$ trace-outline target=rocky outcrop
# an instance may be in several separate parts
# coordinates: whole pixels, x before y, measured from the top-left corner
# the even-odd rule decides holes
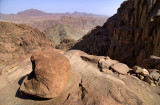
[[[148,83],[152,86],[160,86],[160,71],[156,69],[148,69],[148,70],[144,68],[142,68],[138,66],[134,66],[133,69],[133,71],[132,72],[136,74],[136,75],[139,79],[143,80]],[[130,74],[133,75],[135,74]]]
[[[133,68],[136,75],[144,81],[143,81],[127,72],[132,72],[128,66],[118,61],[119,60],[125,62],[131,65],[138,64],[142,64],[143,59],[147,58],[152,54],[159,56],[159,41],[158,43],[159,35],[159,6],[160,0],[130,0],[124,2],[119,10],[117,14],[112,17],[105,23],[103,27],[97,27],[75,45],[74,48],[83,49],[85,52],[78,50],[71,50],[65,53],[62,51],[57,50],[54,54],[49,51],[45,52],[37,52],[32,56],[33,72],[24,78],[22,78],[26,73],[28,74],[31,70],[31,63],[28,63],[28,58],[25,62],[25,60],[11,62],[12,65],[8,67],[4,64],[0,65],[0,68],[5,68],[5,73],[0,76],[0,85],[1,83],[0,92],[0,99],[1,105],[14,105],[12,104],[21,105],[45,105],[43,104],[52,105],[94,105],[92,104],[101,105],[159,105],[160,101],[160,87],[152,87],[145,82],[159,84],[160,78],[159,71],[146,69],[136,66]],[[159,57],[150,57],[152,58],[146,61],[147,67],[151,63],[153,63],[152,67],[159,68]],[[68,65],[63,64],[66,60],[68,63],[68,59],[71,66],[71,76],[65,76],[69,73],[64,71],[70,70],[66,68]],[[36,97],[47,98],[53,98],[49,100],[37,99],[30,96],[31,95]],[[109,55],[113,58],[118,60],[113,60],[103,55]],[[18,88],[20,87],[21,92],[28,94],[29,96],[20,93]],[[88,55],[87,53],[101,55],[101,56]],[[66,77],[68,78],[68,82],[64,83],[64,78],[66,81]],[[21,64],[22,69],[17,68]],[[61,57],[64,58],[61,62]],[[19,63],[19,62],[23,61],[23,63]],[[18,62],[18,64],[13,63]],[[58,88],[58,90],[53,90]]]
[[[105,105],[124,105],[128,104],[133,105],[159,105],[160,102],[159,97],[160,90],[159,87],[152,87],[144,82],[131,75],[123,75],[112,72],[110,66],[109,68],[112,73],[103,72],[99,67],[101,65],[97,64],[106,61],[109,57],[89,55],[79,50],[72,50],[65,53],[64,54],[69,60],[71,67],[71,74],[69,78],[60,95],[54,98],[47,100],[36,98],[20,93],[18,88],[26,82],[26,78],[30,76],[23,78],[24,74],[31,72],[31,63],[28,63],[28,58],[22,62],[24,63],[17,63],[23,68],[14,70],[9,70],[4,74],[0,75],[0,93],[1,91],[0,99],[1,105],[12,105],[16,103],[18,105],[45,105],[43,104],[52,105],[84,105],[88,104]],[[48,79],[53,72],[45,73],[43,69],[39,70],[44,72],[35,76],[29,80],[32,80],[37,77],[45,76],[44,83]],[[44,62],[46,61],[40,61],[45,63],[40,68],[43,68],[52,63],[50,61]],[[56,50],[53,51],[63,54],[64,51]],[[61,80],[57,85],[58,87],[62,84]],[[112,64],[109,61],[114,62],[110,59],[107,64]],[[51,86],[52,81],[47,83]],[[63,78],[60,74],[60,76],[57,75],[57,77]],[[16,66],[12,65],[12,68],[16,68]],[[32,76],[33,72],[28,75]],[[35,72],[36,75],[40,72]],[[51,80],[55,77],[51,77],[50,80]],[[55,85],[56,83],[59,81],[55,81]],[[39,88],[42,86],[40,84]],[[43,53],[41,56],[43,57]],[[104,68],[107,66],[103,66]],[[54,59],[50,60],[53,61]],[[53,56],[55,55],[50,55]],[[37,84],[32,84],[35,85]]]
[[[67,51],[72,47],[73,47],[76,42],[76,40],[70,39],[62,39],[60,43],[61,44],[59,44],[55,47],[58,49],[64,50],[62,51]]]
[[[160,25],[160,17],[159,13],[160,9],[160,1],[158,0],[146,0],[128,0],[123,2],[115,15],[108,19],[108,21],[101,27],[97,27],[81,39],[75,45],[72,49],[78,49],[94,55],[106,55],[111,57],[112,58],[132,66],[136,64],[141,65],[144,59],[148,58],[151,54],[152,55],[160,56]]]
[[[108,57],[101,57],[103,58],[99,59],[98,64],[99,67],[102,72],[107,72],[112,71],[117,73],[126,75],[128,73],[130,73],[128,72],[132,70],[125,64],[119,62],[115,60],[113,60]]]
[[[115,60],[112,60],[108,57],[105,58],[103,60],[103,58],[99,60],[99,67],[102,69],[106,69],[104,68],[108,69],[115,64],[119,62]]]
[[[93,60],[96,61],[101,59],[105,57],[101,57],[92,55],[88,55],[81,51],[76,50],[72,50],[70,51],[69,51],[64,54],[69,60],[71,64],[72,69],[72,73],[79,74],[77,75],[81,78],[81,82],[79,84],[80,93],[81,93],[80,97],[77,97],[76,94],[72,94],[72,92],[67,100],[66,99],[65,105],[67,105],[70,103],[74,104],[75,105],[84,105],[88,104],[105,105],[109,104],[107,105],[114,104],[112,105],[129,104],[141,105],[145,104],[142,100],[133,93],[132,92],[131,90],[127,88],[124,82],[117,78],[113,76],[106,74],[105,74],[99,70],[98,66],[99,65],[95,66],[95,63],[92,62]],[[83,59],[82,56],[85,56],[86,59]],[[93,59],[91,60],[85,60],[87,59]]]
[[[45,47],[55,47],[55,44],[47,38],[46,38],[44,34],[38,30],[30,27],[31,26],[25,25],[17,24],[6,22],[0,22],[0,59],[0,64],[12,59],[16,57],[18,57],[22,56],[26,54],[32,53],[34,50],[41,49]]]
[[[53,50],[49,49],[51,50],[46,50],[34,53],[31,58],[33,71],[25,78],[20,88],[20,91],[23,93],[34,96],[34,97],[47,98],[53,98],[59,96],[63,90],[67,82],[70,75],[71,69],[70,63],[69,62],[67,58],[63,55],[54,50]]]
[[[68,38],[72,39],[77,40],[83,37],[87,32],[93,28],[98,25],[102,26],[104,23],[108,18],[108,16],[103,16],[94,14],[84,13],[75,12],[73,13],[47,13],[40,10],[33,9],[29,9],[21,12],[19,12],[16,14],[4,14],[0,13],[0,19],[1,21],[5,21],[17,23],[27,24],[31,26],[32,27],[36,28],[45,33],[46,36],[52,40],[57,44],[59,44],[62,38]]]
[[[112,66],[111,67],[113,70],[121,74],[127,74],[131,69],[126,65],[122,63],[117,63]]]

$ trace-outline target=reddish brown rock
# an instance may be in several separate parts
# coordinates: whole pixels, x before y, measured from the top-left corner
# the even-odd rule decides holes
[[[42,51],[34,53],[31,58],[33,71],[32,72],[32,73],[27,76],[24,80],[20,88],[20,91],[23,93],[31,95],[36,97],[45,98],[51,98],[56,97],[60,95],[63,89],[66,84],[69,77],[70,76],[71,68],[70,64],[67,58],[63,55],[53,50],[44,50],[46,51]]]
[[[99,55],[108,56],[121,62],[125,63],[130,66],[137,65],[141,66],[143,60],[147,58],[151,55],[160,56],[160,29],[159,24],[160,20],[159,16],[160,4],[160,0],[155,0],[155,2],[152,7],[151,4],[151,0],[125,0],[121,5],[121,7],[117,10],[117,14],[116,14],[109,18],[105,24],[101,27],[97,27],[78,41],[73,47],[73,49],[76,49],[81,50],[93,55]]]
[[[121,63],[117,63],[112,66],[111,67],[113,70],[121,74],[127,74],[127,71],[128,73],[131,69],[125,64]]]
[[[41,32],[37,29],[35,29],[27,25],[18,24],[7,22],[2,22],[1,20],[0,25],[0,59],[0,64],[6,63],[7,62],[18,57],[22,57],[27,54],[30,54],[35,51],[33,50],[38,50],[42,49],[46,47],[55,47],[55,44],[46,37],[44,33]]]

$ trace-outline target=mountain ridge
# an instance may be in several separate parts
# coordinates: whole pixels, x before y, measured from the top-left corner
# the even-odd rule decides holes
[[[20,11],[16,13],[4,14],[6,13],[0,13],[1,16],[2,14],[5,15],[14,15],[12,14],[17,15],[21,15],[32,16],[36,16],[51,15],[59,15],[57,14],[62,15],[70,15],[85,16],[99,16],[108,17],[108,15],[101,14],[97,14],[84,12],[77,12],[79,11],[69,12],[60,13],[56,12],[45,12],[42,10],[36,9],[30,8],[32,9],[28,9],[21,11]],[[38,15],[39,14],[41,15]]]
[[[102,26],[107,19],[107,17],[102,16],[93,14],[83,13],[78,12],[68,13],[47,13],[40,10],[34,9],[30,9],[28,10],[27,10],[20,12],[16,14],[8,15],[4,14],[0,14],[0,19],[1,21],[5,21],[23,24],[27,24],[34,28],[38,28],[39,30],[43,32],[49,28],[51,28],[56,25],[58,24],[62,24],[66,25],[75,29],[75,31],[81,33],[80,38],[84,35],[88,33],[87,32],[93,28],[98,25]],[[73,38],[75,37],[73,35],[72,39],[76,39],[77,41],[77,38]],[[56,35],[52,34],[53,37],[58,35]],[[52,36],[50,35],[45,35],[48,36]],[[52,33],[54,33],[53,31]]]
[[[17,13],[17,15],[21,15],[32,16],[43,16],[47,14],[47,13],[44,12],[40,10],[34,9],[27,9],[29,10],[25,10]]]

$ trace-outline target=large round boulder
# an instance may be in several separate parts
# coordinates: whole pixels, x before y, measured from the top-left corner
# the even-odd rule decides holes
[[[33,71],[24,79],[22,85],[21,83],[20,91],[25,94],[35,96],[33,97],[47,98],[51,98],[59,96],[63,90],[63,89],[66,84],[71,72],[71,67],[68,59],[63,55],[54,50],[43,50],[45,51],[41,51],[34,53],[31,57],[32,67]]]

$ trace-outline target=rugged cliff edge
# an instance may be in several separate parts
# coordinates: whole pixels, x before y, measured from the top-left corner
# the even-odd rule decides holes
[[[86,52],[90,54],[99,55],[105,55],[109,56],[114,59],[116,59],[122,62],[126,63],[131,66],[136,64],[141,65],[144,59],[145,59],[152,55],[160,56],[160,5],[160,1],[158,0],[125,0],[121,5],[116,14],[110,18],[108,20],[102,27],[97,27],[90,32],[77,42],[72,49],[78,49]]]

